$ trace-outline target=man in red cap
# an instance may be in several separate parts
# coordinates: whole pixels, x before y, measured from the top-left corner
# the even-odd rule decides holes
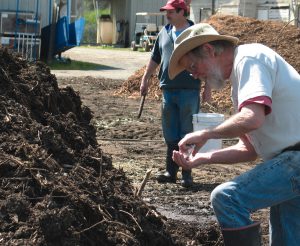
[[[159,78],[163,96],[162,105],[162,127],[163,133],[167,146],[166,167],[166,171],[157,177],[158,182],[163,183],[176,183],[178,169],[178,165],[173,161],[172,156],[173,151],[178,149],[178,142],[188,133],[193,131],[192,120],[192,115],[198,113],[199,109],[200,97],[199,95],[201,86],[199,79],[192,78],[187,71],[183,71],[171,80],[168,74],[169,61],[174,48],[174,43],[177,37],[187,28],[193,25],[193,22],[187,19],[187,6],[184,0],[169,0],[159,11],[166,11],[166,16],[169,23],[161,30],[152,51],[151,58],[147,66],[146,70],[142,79],[140,89],[141,95],[146,95],[148,90],[148,80],[160,64]],[[184,187],[190,187],[193,183],[190,170],[183,170],[181,185]],[[205,90],[204,98],[201,100],[209,98],[209,90]]]

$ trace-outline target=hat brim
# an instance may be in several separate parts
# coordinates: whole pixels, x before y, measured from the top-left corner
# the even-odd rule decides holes
[[[166,5],[166,6],[160,8],[160,10],[161,12],[169,10],[174,10],[177,8],[175,7],[170,5]],[[187,7],[181,6],[180,8],[184,10],[187,10]]]
[[[174,10],[177,8],[170,6],[165,6],[161,8],[160,9],[161,12],[169,10]]]
[[[236,45],[238,43],[239,39],[235,37],[231,36],[223,35],[217,35],[214,34],[210,35],[203,35],[195,36],[185,40],[176,47],[173,52],[170,59],[168,71],[169,75],[169,77],[171,80],[175,78],[178,74],[185,70],[183,66],[179,64],[180,59],[186,54],[190,51],[199,46],[200,46],[205,43],[218,40],[223,40],[228,41]]]

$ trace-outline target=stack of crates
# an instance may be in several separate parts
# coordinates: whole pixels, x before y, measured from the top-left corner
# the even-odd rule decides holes
[[[26,12],[5,12],[0,12],[0,33],[1,45],[10,49],[14,49],[15,51],[19,53],[26,59],[30,60],[34,60],[38,59],[40,55],[41,39],[41,29],[40,20],[36,19],[36,15],[34,13]]]

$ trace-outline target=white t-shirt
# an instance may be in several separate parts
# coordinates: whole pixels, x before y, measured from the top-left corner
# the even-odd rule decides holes
[[[236,110],[246,100],[260,96],[268,96],[272,101],[272,110],[270,114],[266,115],[266,119],[262,127],[247,134],[258,155],[264,160],[271,159],[285,148],[291,146],[300,141],[300,76],[296,70],[290,65],[279,55],[271,49],[261,44],[247,44],[236,47],[235,56],[232,73],[230,79],[232,83],[232,99]]]

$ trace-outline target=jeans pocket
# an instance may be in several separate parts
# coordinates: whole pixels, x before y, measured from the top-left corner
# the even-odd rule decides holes
[[[293,191],[299,195],[300,195],[300,176],[295,176],[297,177],[292,177],[291,179],[292,187]]]

